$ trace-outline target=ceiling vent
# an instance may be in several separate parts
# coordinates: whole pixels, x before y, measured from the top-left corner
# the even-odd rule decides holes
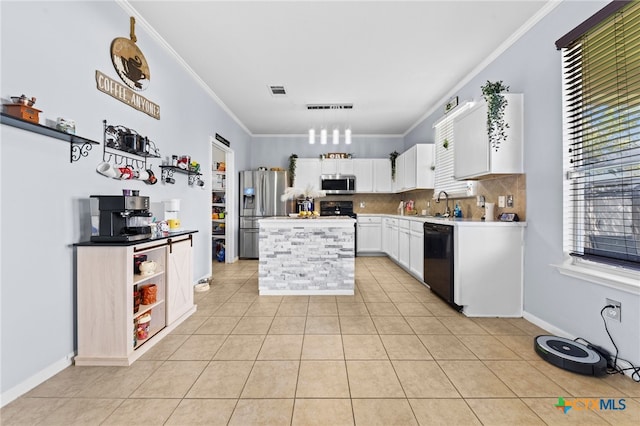
[[[269,85],[269,89],[272,96],[286,96],[286,91],[283,85]]]
[[[349,103],[344,103],[346,104],[307,104],[307,109],[310,110],[315,110],[336,109],[342,110],[345,109],[353,109],[353,104]]]

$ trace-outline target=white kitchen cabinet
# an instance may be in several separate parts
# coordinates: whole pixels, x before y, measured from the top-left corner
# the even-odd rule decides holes
[[[171,238],[129,245],[113,243],[81,243],[76,246],[77,278],[77,320],[78,352],[74,360],[76,365],[102,365],[125,366],[130,365],[152,347],[196,310],[192,297],[185,293],[194,291],[191,281],[185,281],[192,276],[190,233],[172,238],[178,242],[174,245]],[[134,292],[152,284],[156,286],[155,302],[140,305],[135,313]],[[157,266],[154,272],[146,276],[134,272],[134,257],[138,255],[144,255],[150,261],[154,261]],[[143,338],[138,331],[138,319],[147,314],[151,317],[148,334]]]
[[[187,235],[169,239],[169,244],[167,256],[167,266],[166,270],[167,278],[167,323],[171,324],[177,320],[194,306],[193,282],[192,249],[192,234]]]
[[[358,254],[373,253],[378,253],[382,252],[382,218],[379,216],[359,216],[357,219],[357,250]]]
[[[373,193],[392,193],[391,164],[390,159],[384,158],[382,159],[372,159],[373,179]]]
[[[405,161],[406,155],[405,157],[404,153],[397,156],[395,162],[395,178],[392,183],[393,192],[400,192],[404,191],[406,187],[405,182]]]
[[[422,281],[424,272],[424,237],[423,222],[419,221],[411,221],[410,224],[409,246],[410,251],[409,258],[409,269],[411,273]]]
[[[352,161],[353,169],[353,173],[356,178],[356,193],[369,193],[374,192],[374,182],[373,159],[354,159],[350,161]]]
[[[390,255],[391,250],[391,235],[392,229],[391,223],[392,219],[387,217],[382,217],[382,239],[381,244],[382,252],[386,254],[386,255]]]
[[[407,270],[410,270],[410,221],[406,219],[398,219],[398,263]]]
[[[354,166],[353,159],[328,159],[324,158],[326,159],[321,160],[321,174],[328,174],[332,175],[339,174],[343,174],[354,175]]]
[[[320,190],[321,186],[320,182],[321,168],[321,160],[312,158],[298,158],[296,162],[296,169],[294,183],[294,188],[305,189],[309,186],[316,190]]]
[[[410,148],[399,156],[396,161],[396,181],[394,187],[394,192],[401,192],[419,189],[433,189],[435,176],[434,168],[435,164],[435,144],[417,144]]]
[[[480,226],[458,226],[455,231],[454,248],[454,302],[463,307],[463,313],[468,316],[513,317],[521,317],[523,309],[523,240],[524,228],[520,225],[486,223]]]
[[[506,130],[507,139],[501,142],[497,150],[491,147],[486,129],[487,111],[487,105],[484,100],[479,102],[467,111],[454,119],[453,128],[455,145],[454,158],[454,174],[456,179],[479,179],[501,174],[515,174],[524,172],[523,163],[523,94],[504,94],[508,103],[505,110],[505,120],[509,127]]]
[[[398,261],[399,255],[399,236],[398,219],[394,218],[390,218],[390,234],[389,232],[390,240],[389,255],[393,260]]]

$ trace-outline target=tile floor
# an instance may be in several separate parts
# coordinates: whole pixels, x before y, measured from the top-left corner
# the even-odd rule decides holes
[[[632,424],[640,422],[640,385],[620,375],[601,378],[586,377],[563,371],[541,360],[532,349],[534,335],[547,333],[523,319],[468,318],[452,310],[430,291],[387,258],[360,256],[357,260],[357,290],[355,296],[259,297],[257,293],[257,261],[240,261],[234,264],[214,264],[214,280],[210,291],[196,294],[197,312],[130,367],[70,367],[0,410],[1,425],[161,425],[421,425]],[[572,410],[566,414],[554,407],[559,398],[625,398],[625,411]]]

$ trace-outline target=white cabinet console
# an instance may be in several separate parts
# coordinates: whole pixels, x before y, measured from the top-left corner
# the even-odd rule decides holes
[[[186,231],[166,237],[134,243],[81,243],[76,245],[77,283],[77,323],[78,353],[75,359],[75,365],[103,365],[126,366],[131,364],[196,310],[193,300],[192,267],[192,234],[198,231]],[[144,260],[155,263],[155,268],[142,273],[135,266]]]

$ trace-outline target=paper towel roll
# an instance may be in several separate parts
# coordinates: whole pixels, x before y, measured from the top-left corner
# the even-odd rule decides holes
[[[485,221],[494,221],[495,219],[495,215],[494,211],[495,203],[485,203]]]

